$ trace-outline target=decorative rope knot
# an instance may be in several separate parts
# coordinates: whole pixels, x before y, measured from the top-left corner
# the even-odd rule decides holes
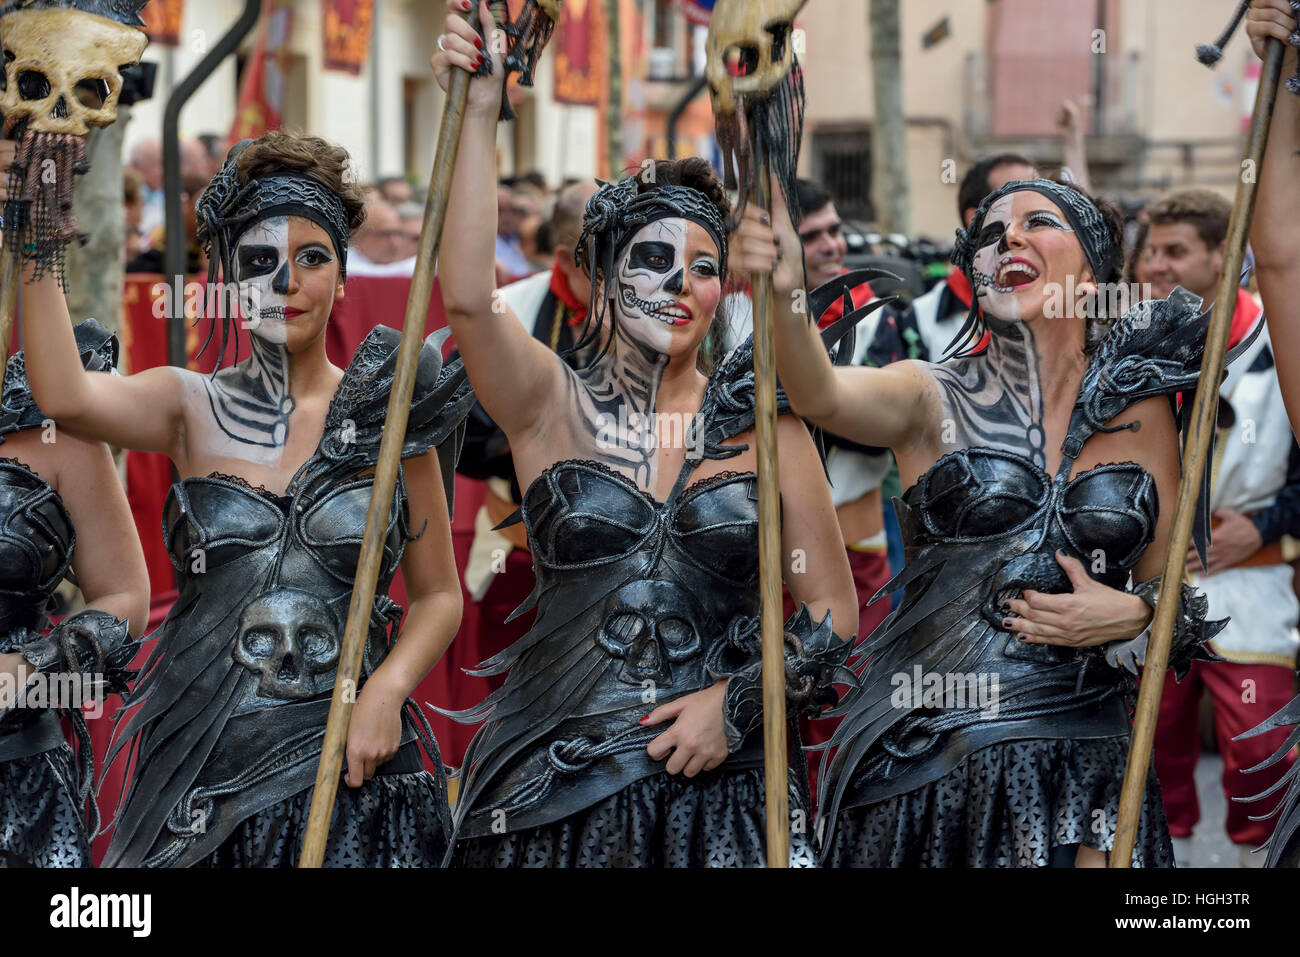
[[[553,742],[548,749],[548,759],[557,772],[563,774],[576,774],[590,766],[600,755],[596,742],[589,737],[581,736],[570,740]]]

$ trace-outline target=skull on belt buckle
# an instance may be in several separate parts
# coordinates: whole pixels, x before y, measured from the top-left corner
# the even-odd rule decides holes
[[[232,655],[234,660],[260,676],[258,694],[264,697],[294,700],[315,697],[331,688],[340,653],[339,628],[335,617],[320,598],[300,590],[281,588],[261,595],[247,605],[240,616],[239,631]]]
[[[604,620],[595,638],[596,643],[613,657],[623,662],[616,678],[622,682],[637,685],[648,679],[661,686],[672,685],[672,664],[691,660],[702,651],[702,639],[696,623],[702,619],[702,612],[693,596],[672,582],[656,580],[638,580],[626,584],[607,599]]]

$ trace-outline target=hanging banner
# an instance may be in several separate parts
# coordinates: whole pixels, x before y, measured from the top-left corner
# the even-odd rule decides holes
[[[230,144],[249,138],[256,138],[271,130],[280,129],[283,123],[284,94],[294,12],[290,3],[278,2],[270,5],[264,13],[255,50],[247,65],[241,86],[235,118],[230,135]]]
[[[605,60],[605,36],[602,0],[568,0],[562,9],[561,19],[557,27],[557,34],[551,45],[555,54],[554,101],[565,104],[594,106],[599,103],[603,78],[601,66]]]
[[[324,68],[359,75],[363,72],[370,49],[374,10],[373,0],[322,0],[322,17],[324,45]]]
[[[716,0],[673,0],[674,6],[678,8],[690,23],[703,26],[709,25]]]
[[[173,47],[179,46],[183,18],[184,0],[151,0],[144,8],[141,14],[145,22],[145,31],[152,44]]]

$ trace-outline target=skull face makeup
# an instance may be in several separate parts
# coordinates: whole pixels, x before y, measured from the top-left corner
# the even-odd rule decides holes
[[[1041,314],[1041,303],[1051,288],[1067,288],[1064,272],[1075,268],[1066,261],[1077,258],[1071,254],[1078,250],[1082,269],[1088,268],[1072,226],[1051,201],[1031,190],[1007,193],[990,205],[974,242],[976,247],[972,261],[973,286],[982,308],[990,315],[1006,321],[1021,321]],[[1072,288],[1085,279],[1084,275],[1076,275]]]
[[[637,231],[626,244],[618,259],[616,312],[620,331],[636,342],[660,354],[668,354],[674,328],[683,328],[700,321],[708,322],[713,316],[699,313],[683,300],[687,269],[691,272],[692,285],[721,275],[716,255],[698,255],[698,250],[688,250],[690,223],[683,218],[669,217],[648,224]],[[704,297],[704,302],[696,301],[695,307],[716,306],[716,297]]]
[[[258,222],[240,235],[233,253],[234,274],[238,284],[242,314],[247,328],[265,342],[283,344],[293,351],[312,339],[320,332],[320,323],[330,312],[337,275],[330,267],[335,260],[329,236],[312,222],[299,217],[273,216]],[[294,330],[299,330],[292,343],[288,340]],[[294,305],[287,301],[292,293]]]
[[[247,230],[237,242],[235,252],[240,305],[245,324],[252,334],[268,342],[281,343],[286,342],[285,306],[289,283],[289,217],[274,217],[259,222]]]

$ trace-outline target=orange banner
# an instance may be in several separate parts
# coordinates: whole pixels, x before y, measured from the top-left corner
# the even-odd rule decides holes
[[[568,0],[563,8],[556,35],[551,44],[555,54],[554,97],[556,102],[568,104],[594,106],[600,102],[603,79],[602,65],[605,59],[606,34],[601,0]]]
[[[322,0],[322,15],[324,46],[324,68],[359,75],[363,72],[370,48],[374,11],[373,0]]]
[[[184,0],[151,0],[142,11],[142,16],[145,22],[145,31],[153,44],[174,47],[179,45],[183,18]]]

